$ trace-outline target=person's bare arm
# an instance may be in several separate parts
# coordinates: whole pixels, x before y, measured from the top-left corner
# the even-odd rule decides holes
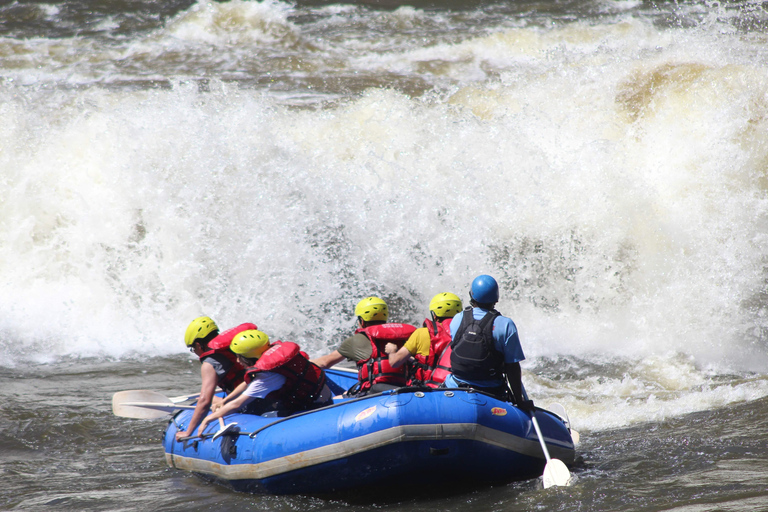
[[[205,417],[200,424],[197,435],[202,435],[208,424],[230,413],[238,411],[242,406],[246,405],[249,401],[254,399],[254,398],[244,394],[239,394],[241,395],[225,404],[215,412]]]
[[[404,364],[408,359],[411,355],[408,349],[404,346],[397,350],[391,351],[384,349],[389,355],[389,363],[393,368],[398,368]],[[396,349],[396,345],[392,344],[387,344],[386,348],[390,345]]]
[[[319,357],[311,360],[311,362],[323,369],[329,368],[343,361],[346,358],[340,354],[337,349],[329,354],[324,356]]]
[[[215,412],[224,406],[232,401],[243,393],[247,387],[247,385],[245,382],[241,382],[234,390],[225,397],[221,399],[211,407],[211,410]]]
[[[213,400],[218,380],[214,367],[206,362],[201,365],[201,377],[202,381],[200,395],[186,431],[176,433],[176,439],[178,440],[183,437],[188,437],[192,435],[198,425],[208,412]]]

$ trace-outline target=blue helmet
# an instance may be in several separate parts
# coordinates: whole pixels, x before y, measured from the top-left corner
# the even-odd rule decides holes
[[[499,290],[498,285],[495,279],[489,275],[480,275],[474,279],[471,286],[470,297],[478,303],[483,304],[497,303],[499,299]]]

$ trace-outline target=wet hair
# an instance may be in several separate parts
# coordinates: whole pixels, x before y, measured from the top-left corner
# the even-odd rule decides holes
[[[214,330],[205,337],[203,338],[198,339],[193,343],[199,343],[201,347],[205,350],[209,349],[208,348],[208,344],[215,338],[219,335],[219,331],[218,330]]]
[[[376,325],[379,325],[387,323],[386,321],[374,320],[365,322],[361,317],[358,317],[359,321],[360,321],[364,328]]]

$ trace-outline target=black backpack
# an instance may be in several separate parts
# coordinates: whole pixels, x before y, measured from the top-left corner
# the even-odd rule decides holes
[[[474,320],[473,307],[468,307],[464,311],[460,325],[451,344],[451,371],[457,378],[465,380],[490,380],[503,377],[503,371],[504,361],[503,354],[496,349],[493,338],[493,322],[500,313],[494,309],[490,310],[481,320]]]

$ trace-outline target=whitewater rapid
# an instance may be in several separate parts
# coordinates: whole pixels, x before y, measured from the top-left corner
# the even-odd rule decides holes
[[[695,29],[663,25],[656,17],[624,14],[632,5],[617,6],[606,19],[579,21],[515,18],[486,12],[482,28],[470,18],[405,7],[375,16],[358,7],[295,8],[278,2],[233,2],[198,3],[168,18],[160,27],[127,36],[105,21],[102,37],[1,39],[3,75],[0,85],[0,283],[0,342],[6,366],[87,357],[129,359],[182,353],[181,334],[191,319],[205,313],[225,327],[250,320],[275,337],[296,340],[314,356],[329,350],[354,328],[353,304],[372,293],[388,299],[394,320],[420,323],[433,294],[450,290],[465,299],[471,278],[483,272],[496,276],[502,288],[499,310],[516,320],[527,357],[527,389],[547,401],[563,401],[586,429],[606,428],[768,396],[766,376],[766,162],[768,158],[768,76],[761,34],[735,31],[725,15],[708,14]],[[372,26],[388,35],[373,38]]]

